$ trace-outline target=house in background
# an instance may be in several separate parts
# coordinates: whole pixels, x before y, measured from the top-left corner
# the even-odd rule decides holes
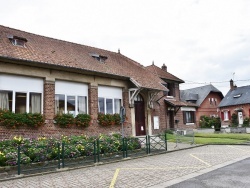
[[[189,102],[193,103],[197,105],[196,118],[195,117],[197,125],[199,125],[199,121],[201,116],[218,117],[219,117],[218,106],[222,100],[223,99],[223,95],[221,91],[220,91],[212,85],[205,85],[207,86],[203,86],[189,89],[183,90],[181,90],[181,101]]]
[[[222,122],[222,126],[230,126],[232,122],[231,123],[232,118],[232,114],[236,114],[238,119],[239,126],[243,125],[243,120],[250,117],[250,86],[246,86],[238,87],[234,84],[233,80],[230,80],[230,89],[224,98],[219,105],[220,115]]]
[[[157,103],[155,101],[154,106],[153,117],[155,117],[158,113],[160,121],[167,124],[162,126],[167,128],[165,129],[191,129],[196,127],[195,119],[194,118],[197,105],[193,103],[187,102],[182,102],[180,99],[180,92],[179,85],[185,82],[167,71],[167,67],[164,63],[161,69],[153,64],[146,67],[149,71],[153,73],[157,76],[162,79],[162,83],[168,90],[168,92],[164,91],[160,92],[156,98]]]
[[[28,130],[22,127],[18,129],[10,130],[0,125],[0,137],[5,138],[9,135],[15,135],[34,136],[41,133],[46,136],[49,135],[59,135],[81,134],[96,135],[100,133],[121,132],[121,126],[119,125],[108,127],[103,127],[98,124],[97,119],[98,113],[110,114],[119,113],[121,105],[125,107],[126,111],[127,120],[124,131],[126,135],[138,136],[147,134],[158,133],[166,129],[164,121],[153,126],[152,117],[152,112],[156,116],[160,116],[153,108],[153,104],[157,95],[168,89],[162,85],[162,80],[157,76],[149,71],[143,66],[118,52],[111,52],[106,50],[50,38],[2,26],[0,27],[0,108],[9,110],[15,113],[34,112],[43,114],[46,120],[46,124],[38,129]],[[91,125],[85,129],[76,127],[68,128],[61,128],[55,125],[53,119],[56,114],[61,114],[68,113],[75,115],[80,114],[90,114],[92,118]]]

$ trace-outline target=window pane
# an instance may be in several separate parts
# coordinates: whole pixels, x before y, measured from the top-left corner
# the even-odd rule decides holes
[[[106,114],[113,114],[113,99],[106,99]]]
[[[78,96],[78,113],[81,114],[86,114],[87,112],[87,104],[86,106],[87,102],[86,104],[87,97],[82,96]]]
[[[73,114],[75,117],[75,109],[76,111],[75,106],[75,96],[67,96],[67,111],[69,114]]]
[[[15,109],[15,113],[25,113],[26,111],[26,97],[27,99],[26,93],[21,93],[17,92],[16,95],[16,100]]]
[[[104,108],[104,98],[98,98],[98,104],[99,112],[101,113],[105,113]]]
[[[120,111],[121,103],[121,99],[114,99],[114,109],[115,107],[114,111],[116,111],[113,113],[118,113],[119,115]]]
[[[55,110],[56,114],[63,114],[65,111],[64,107],[65,109],[65,95],[57,95],[59,94],[55,95]]]
[[[41,94],[39,93],[30,93],[30,100],[29,105],[31,114],[32,113],[41,113]]]
[[[0,91],[0,109],[8,110],[12,111],[12,92],[10,91]]]

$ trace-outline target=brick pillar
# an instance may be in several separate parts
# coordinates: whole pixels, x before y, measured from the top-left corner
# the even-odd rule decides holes
[[[132,127],[131,112],[131,108],[129,106],[129,91],[124,89],[123,90],[123,94],[122,92],[123,98],[123,106],[125,107],[126,111],[126,120],[124,124],[124,131],[125,129],[124,134],[127,136],[132,135]]]
[[[88,97],[89,111],[89,115],[90,113],[94,126],[97,122],[96,119],[97,121],[98,109],[98,86],[93,85],[89,84],[88,93]]]
[[[43,112],[46,120],[49,121],[53,120],[55,112],[55,82],[53,81],[46,81],[45,79],[44,86],[44,101]]]

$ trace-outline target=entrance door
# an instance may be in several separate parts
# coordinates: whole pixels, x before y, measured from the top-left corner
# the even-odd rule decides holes
[[[134,102],[135,114],[135,124],[136,132],[136,136],[146,135],[145,119],[145,115],[144,102],[142,97],[140,96],[142,95],[138,95]]]
[[[169,125],[171,126],[169,126],[171,130],[174,130],[175,126],[174,128],[174,111],[170,110],[168,111],[169,117]]]

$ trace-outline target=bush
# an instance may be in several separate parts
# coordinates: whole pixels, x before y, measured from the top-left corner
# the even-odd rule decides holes
[[[231,126],[233,127],[237,127],[239,123],[238,120],[238,115],[235,113],[233,113],[231,117]]]
[[[242,127],[243,126],[244,127],[249,127],[250,119],[249,117],[245,117],[247,118],[244,118]]]
[[[72,114],[59,114],[54,117],[55,123],[55,124],[60,126],[61,127],[69,127],[73,125],[74,125],[75,121],[75,120]]]
[[[108,114],[98,113],[98,118],[97,118],[99,125],[103,126],[118,125],[120,124],[121,118],[120,120],[120,115],[118,114]]]
[[[221,127],[221,121],[219,117],[215,117],[217,118],[212,118],[211,123],[213,124],[215,131],[220,131]]]
[[[78,126],[82,127],[86,127],[90,125],[91,117],[89,114],[78,114],[75,118],[75,124]]]
[[[5,126],[9,128],[17,128],[21,126],[38,127],[44,124],[44,119],[42,114],[37,113],[31,114],[33,113],[16,114],[10,111],[4,110],[0,110],[0,125]]]

